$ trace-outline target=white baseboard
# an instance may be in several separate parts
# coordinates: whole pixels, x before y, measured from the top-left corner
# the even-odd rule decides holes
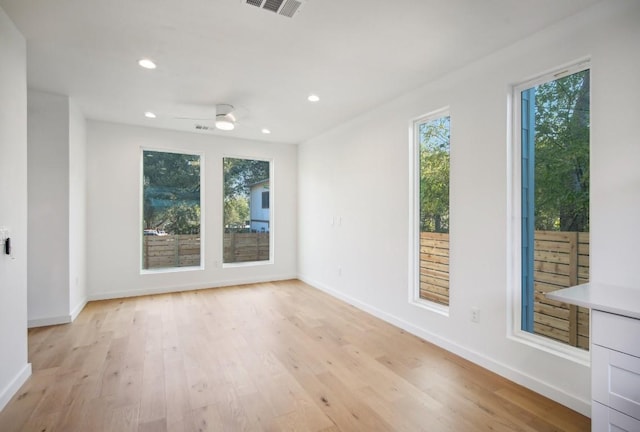
[[[7,404],[31,375],[32,371],[31,364],[27,363],[22,369],[0,393],[0,411],[2,411]]]
[[[330,295],[346,302],[385,321],[457,355],[495,373],[574,410],[588,417],[591,417],[591,402],[570,394],[551,384],[547,383],[486,356],[433,333],[426,329],[410,323],[402,319],[352,297],[346,295],[324,284],[299,274],[300,280]]]
[[[32,328],[48,326],[54,325],[67,324],[73,322],[85,307],[87,303],[87,299],[85,297],[74,309],[70,315],[57,316],[51,317],[34,318],[28,320],[28,328]]]
[[[87,303],[87,298],[85,298],[79,302],[77,306],[73,309],[70,316],[71,322],[75,321],[75,320],[82,311],[86,305]]]
[[[150,288],[138,289],[132,290],[97,293],[93,293],[89,295],[89,301],[103,300],[150,295],[170,293],[204,289],[225,287],[229,286],[271,282],[282,280],[297,279],[297,275],[288,274],[286,275],[274,276],[254,278],[238,279],[219,281],[203,284],[197,284]]]
[[[28,328],[42,327],[47,326],[65,324],[71,323],[72,319],[71,315],[65,315],[63,316],[49,317],[30,319],[28,321]]]

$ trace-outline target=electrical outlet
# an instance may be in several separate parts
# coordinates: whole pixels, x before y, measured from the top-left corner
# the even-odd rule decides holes
[[[479,323],[480,317],[480,309],[476,307],[472,307],[471,310],[471,321],[475,323]]]
[[[2,226],[0,229],[0,247],[2,255],[7,255],[12,256],[10,257],[14,259],[12,252],[11,239],[10,241],[11,233],[9,228]]]

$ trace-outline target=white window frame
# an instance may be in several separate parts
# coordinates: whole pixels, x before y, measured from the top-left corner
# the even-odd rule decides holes
[[[275,206],[277,192],[275,193],[274,161],[273,158],[269,158],[232,154],[226,154],[222,156],[221,165],[223,164],[225,158],[242,159],[261,161],[269,162],[269,218],[269,259],[261,261],[252,261],[233,263],[224,263],[224,242],[221,235],[220,250],[220,256],[223,269],[263,266],[268,265],[273,265],[275,261],[275,235],[276,227]],[[224,170],[221,170],[221,175],[220,180],[222,188],[221,200],[223,204],[224,196]],[[221,206],[221,224],[222,234],[224,234],[224,205]]]
[[[139,254],[140,262],[139,266],[141,275],[197,271],[205,270],[205,205],[204,201],[205,193],[205,157],[203,152],[180,149],[173,149],[150,147],[140,147],[140,172],[139,205],[139,222],[141,227],[139,231],[141,236],[139,244],[140,245]],[[200,159],[200,266],[195,266],[173,267],[148,269],[144,269],[143,253],[144,241],[144,228],[143,224],[144,216],[144,151],[184,154],[198,156]]]
[[[521,307],[522,299],[522,265],[521,260],[522,256],[521,223],[522,176],[521,161],[522,156],[521,127],[521,92],[545,83],[592,68],[589,59],[582,59],[577,61],[555,68],[544,73],[512,85],[507,104],[510,112],[510,122],[507,135],[509,142],[507,149],[509,163],[508,176],[508,195],[510,199],[510,216],[508,220],[508,235],[507,256],[509,261],[507,267],[510,274],[506,275],[509,285],[508,293],[507,337],[512,340],[572,361],[585,366],[590,366],[590,352],[546,337],[525,331],[521,329],[522,313]]]
[[[419,125],[443,117],[451,117],[450,108],[446,106],[415,118],[411,120],[409,127],[409,189],[410,193],[409,202],[410,206],[409,213],[409,281],[408,300],[410,304],[444,316],[449,317],[451,298],[448,305],[443,305],[420,297],[420,172],[420,162],[419,153],[420,149],[419,136]],[[451,279],[449,279],[449,290],[451,295]],[[451,207],[450,210],[450,228],[451,226]],[[451,229],[450,231],[450,243],[451,241]]]

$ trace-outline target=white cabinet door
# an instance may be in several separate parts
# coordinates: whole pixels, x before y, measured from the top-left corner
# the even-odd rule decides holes
[[[592,405],[592,432],[636,432],[640,431],[640,421],[631,417],[625,415],[613,409],[594,401]]]
[[[596,345],[592,345],[592,396],[594,400],[640,420],[640,358],[625,354]]]

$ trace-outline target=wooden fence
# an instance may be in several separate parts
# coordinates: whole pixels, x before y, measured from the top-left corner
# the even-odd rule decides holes
[[[143,269],[196,266],[201,265],[200,248],[200,235],[168,235],[164,236],[143,236]],[[224,256],[224,263],[230,263],[269,260],[270,254],[269,233],[225,233],[223,238]]]
[[[201,264],[200,257],[200,234],[193,235],[177,235],[155,236],[143,236],[143,269],[175,267],[198,266]]]
[[[253,261],[264,261],[270,259],[270,252],[269,233],[235,233],[224,233],[223,244],[224,263],[250,262]]]
[[[586,349],[589,345],[589,313],[588,309],[578,307],[550,300],[545,297],[545,293],[562,288],[588,282],[589,274],[589,233],[542,231],[536,231],[534,237],[535,244],[534,251],[534,333],[541,334],[566,343]]]
[[[534,237],[534,333],[546,336],[580,348],[589,349],[589,313],[587,309],[550,300],[545,297],[546,293],[558,289],[588,282],[589,274],[589,233],[542,231],[536,231]],[[421,236],[420,251],[420,297],[440,304],[449,305],[449,234],[422,232]]]
[[[443,233],[421,232],[420,251],[420,298],[445,305],[449,305],[449,233]]]

